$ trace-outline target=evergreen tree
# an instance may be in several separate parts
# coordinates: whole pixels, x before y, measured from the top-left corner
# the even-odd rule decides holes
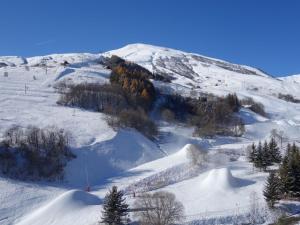
[[[282,159],[281,153],[276,141],[274,137],[272,137],[269,143],[270,157],[271,155],[271,161],[275,163],[280,163]]]
[[[102,222],[108,225],[119,225],[126,224],[126,217],[128,214],[128,206],[125,202],[125,200],[123,192],[118,190],[116,186],[113,186],[111,190],[109,190],[109,193],[105,196],[104,200],[102,216]]]
[[[289,159],[288,172],[288,183],[289,195],[293,197],[300,197],[300,154],[299,149],[294,143],[291,148]]]
[[[282,163],[279,169],[280,180],[283,194],[287,194],[289,191],[289,180],[288,176],[289,166],[289,158],[287,153],[283,158]]]
[[[280,185],[280,181],[276,174],[273,172],[271,172],[268,178],[264,189],[263,194],[269,206],[269,207],[273,208],[275,203],[281,198],[281,194],[280,189],[281,191]]]
[[[287,151],[279,170],[280,174],[280,179],[282,184],[283,190],[283,192],[287,195],[291,197],[300,197],[300,154],[299,149],[294,143],[291,147],[290,143],[287,147]]]
[[[249,158],[249,162],[254,163],[256,159],[257,155],[257,149],[255,143],[252,143],[251,148],[250,146]]]
[[[264,172],[267,168],[267,167],[272,165],[271,155],[270,153],[269,146],[267,142],[268,141],[265,141],[263,146],[262,149],[262,155],[261,160],[262,160],[261,164],[263,169],[264,169]]]
[[[257,155],[256,155],[254,163],[255,167],[259,168],[259,169],[263,168],[264,164],[263,166],[263,148],[261,142],[259,141],[257,148]]]

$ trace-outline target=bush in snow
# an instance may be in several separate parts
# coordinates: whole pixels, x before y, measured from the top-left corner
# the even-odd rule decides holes
[[[134,110],[131,109],[127,110],[123,110],[114,117],[107,117],[107,121],[110,126],[118,128],[126,128],[128,127],[133,128],[145,135],[147,137],[151,139],[155,136],[156,136],[158,132],[156,124],[152,121],[146,113],[141,109],[139,110]]]
[[[9,176],[21,179],[32,179],[45,178],[54,179],[62,176],[63,169],[68,160],[75,157],[68,146],[68,142],[69,138],[67,133],[62,130],[54,128],[41,129],[36,127],[29,127],[25,129],[18,127],[12,127],[5,132],[4,140],[1,142],[0,151],[0,166],[3,173]]]
[[[167,192],[160,191],[153,194],[144,194],[138,198],[135,202],[135,207],[136,211],[135,213],[141,225],[148,225],[152,224],[163,225],[168,225],[175,224],[182,221],[184,217],[184,208],[181,202],[177,201],[174,194]]]
[[[174,112],[170,111],[172,110],[166,109],[161,109],[161,113],[160,111],[162,119],[166,121],[171,122],[175,121],[175,116]]]
[[[241,102],[242,105],[246,106],[252,111],[260,115],[265,116],[267,115],[265,111],[264,106],[263,104],[255,101],[254,100],[253,98],[247,97],[249,98],[242,99]]]
[[[161,95],[164,99],[163,103],[160,106],[162,111],[168,110],[169,116],[172,111],[172,117],[174,117],[176,121],[186,123],[190,125],[195,126],[195,130],[194,134],[197,136],[204,136],[209,137],[213,136],[217,134],[221,135],[225,135],[240,136],[244,133],[244,126],[243,121],[234,114],[239,111],[240,107],[241,107],[240,102],[235,94],[230,94],[223,97],[219,97],[211,95],[202,96],[197,99],[188,97],[184,97],[179,95]]]
[[[85,109],[98,111],[101,112],[106,112],[111,114],[115,114],[122,110],[130,107],[128,98],[123,90],[119,86],[106,84],[106,85],[86,83],[81,84],[73,85],[68,86],[67,91],[61,91],[61,95],[58,104],[70,106],[80,107]]]
[[[187,157],[190,161],[192,165],[200,167],[203,166],[204,163],[207,162],[207,151],[196,147],[195,145],[190,145],[190,148],[187,149]]]
[[[296,103],[300,103],[300,100],[295,98],[291,95],[289,94],[285,94],[279,93],[278,96],[278,98],[286,101]]]
[[[285,134],[284,131],[275,129],[272,129],[270,133],[270,137],[275,139],[276,141],[280,143],[280,148],[284,147],[282,146],[284,141],[286,141],[288,139]]]

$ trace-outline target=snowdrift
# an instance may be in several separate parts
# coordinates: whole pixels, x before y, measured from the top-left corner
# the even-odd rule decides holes
[[[141,164],[164,156],[163,152],[159,149],[157,145],[136,131],[131,129],[127,129],[125,130],[120,130],[110,139],[93,143],[90,145],[75,150],[75,154],[77,155],[77,159],[72,160],[68,165],[66,169],[66,179],[70,185],[73,185],[84,188],[88,180],[91,185],[101,184],[107,178],[119,175],[122,172],[128,169],[132,168]]]
[[[72,221],[76,221],[77,224],[87,224],[91,221],[95,221],[95,217],[88,212],[92,210],[91,208],[100,207],[101,201],[98,197],[89,193],[82,191],[76,190],[72,190],[66,192],[47,204],[41,208],[35,211],[28,216],[21,220],[17,225],[53,225],[59,225],[63,224],[65,225],[72,224]],[[85,216],[82,215],[86,212]]]
[[[172,154],[147,163],[145,163],[129,171],[136,174],[139,171],[148,171],[148,175],[154,174],[176,166],[185,163],[189,162],[188,161],[187,155],[188,149],[194,147],[192,144],[186,144],[184,147],[177,152]]]

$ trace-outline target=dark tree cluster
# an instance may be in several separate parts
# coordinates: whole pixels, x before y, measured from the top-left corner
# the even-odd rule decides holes
[[[300,103],[300,99],[295,98],[291,95],[289,94],[285,94],[279,93],[278,96],[278,98],[289,102],[296,103]]]
[[[113,127],[118,128],[118,127],[125,128],[129,127],[134,128],[150,139],[152,139],[158,134],[158,130],[156,125],[149,117],[145,112],[144,110],[137,110],[130,109],[126,110],[122,110],[118,115],[114,117],[108,116],[107,119],[108,124]]]
[[[122,110],[127,109],[133,107],[131,103],[129,98],[121,87],[117,85],[103,84],[105,85],[99,84],[84,83],[82,84],[72,85],[66,88],[69,90],[62,92],[58,103],[59,104],[75,107],[78,107],[90,110],[101,112],[105,112],[111,114],[116,114]]]
[[[53,179],[62,178],[63,173],[63,169],[69,160],[75,157],[68,146],[68,141],[69,139],[67,133],[62,130],[54,128],[40,129],[36,127],[29,127],[25,129],[18,127],[13,127],[5,132],[4,139],[0,145],[0,166],[2,173],[11,177],[22,179],[37,179],[42,178]]]
[[[300,197],[300,151],[299,147],[294,144],[292,145],[288,144],[286,153],[285,154],[277,172],[273,171],[270,173],[266,183],[265,188],[263,193],[267,202],[270,207],[274,207],[274,205],[278,200],[286,198],[299,199]]]
[[[170,82],[172,78],[167,74],[151,73],[150,71],[139,65],[125,60],[115,55],[111,55],[113,56],[105,58],[100,62],[104,65],[109,69],[113,70],[113,71],[120,67],[124,69],[130,73],[142,74],[144,76],[148,79],[152,79],[161,81],[166,82]]]
[[[179,122],[188,123],[188,124],[196,127],[195,131],[195,135],[200,136],[204,136],[209,137],[213,136],[217,134],[222,135],[228,135],[239,136],[243,134],[244,130],[244,122],[234,113],[238,112],[241,106],[236,94],[230,94],[224,97],[218,97],[211,95],[206,96],[196,99],[182,96],[178,95],[164,95],[164,101],[161,107],[162,116],[166,117]]]
[[[153,85],[147,77],[147,73],[151,73],[149,71],[139,66],[135,67],[133,63],[128,63],[117,57],[113,57],[111,68],[113,68],[110,79],[110,84],[94,84],[88,83],[68,86],[64,85],[58,85],[61,96],[57,104],[59,104],[87,109],[105,113],[112,117],[108,117],[109,124],[115,127],[128,127],[135,128],[149,138],[153,138],[157,133],[157,128],[155,124],[148,115],[156,98],[156,93]]]
[[[124,60],[116,56],[112,56],[106,64],[112,71],[110,77],[110,84],[100,85],[102,84],[90,84],[92,83],[65,86],[67,85],[57,85],[62,95],[58,103],[65,105],[78,106],[87,109],[96,110],[101,112],[105,111],[109,108],[115,107],[114,111],[119,111],[123,109],[134,108],[134,109],[143,108],[147,113],[150,110],[156,98],[156,92],[153,85],[149,79],[150,71],[136,64]],[[64,92],[62,89],[68,90]]]
[[[134,103],[139,105],[148,111],[150,110],[154,101],[155,101],[156,95],[155,89],[153,85],[149,80],[146,75],[144,75],[143,71],[137,70],[132,70],[127,67],[120,65],[113,69],[110,78],[110,83],[113,85],[117,85],[122,87],[122,88],[128,95]]]
[[[266,170],[268,166],[270,166],[274,164],[275,163],[280,163],[282,159],[281,153],[277,143],[275,139],[273,138],[272,137],[268,144],[266,140],[263,145],[260,141],[257,146],[253,143],[250,148],[249,155],[249,161],[252,162],[255,167],[261,169]]]
[[[229,94],[224,97],[218,97],[211,95],[206,95],[197,99],[178,95],[168,95],[159,93],[154,87],[149,78],[153,74],[146,69],[136,64],[124,60],[116,56],[104,59],[104,64],[112,70],[110,78],[110,84],[81,84],[68,86],[64,85],[58,85],[61,95],[59,104],[84,108],[85,109],[103,112],[114,117],[108,117],[108,121],[114,126],[135,128],[146,136],[151,138],[156,135],[157,131],[156,126],[149,116],[149,112],[153,109],[154,103],[157,100],[163,102],[158,104],[161,115],[165,120],[184,123],[195,127],[195,135],[209,137],[216,135],[224,135],[241,136],[244,132],[244,122],[235,114],[240,110],[241,104],[236,94]]]
[[[254,101],[254,99],[249,97],[244,99],[243,99],[240,101],[242,105],[246,106],[252,111],[256,113],[265,117],[266,115],[267,117],[266,111],[265,113],[264,105],[261,103]]]
[[[279,169],[279,173],[281,181],[282,186],[283,194],[289,197],[295,197],[299,198],[300,196],[300,152],[299,147],[295,145],[295,143],[292,145],[288,144],[286,153],[282,161],[282,163]]]

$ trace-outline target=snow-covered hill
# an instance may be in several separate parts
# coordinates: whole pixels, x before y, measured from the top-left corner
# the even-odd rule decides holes
[[[132,44],[119,49],[108,52],[103,55],[108,56],[115,55],[138,64],[148,69],[153,72],[157,72],[172,78],[171,83],[158,81],[154,81],[155,86],[166,92],[178,93],[183,95],[196,96],[200,93],[211,93],[222,96],[234,92],[241,98],[250,97],[264,105],[270,118],[261,123],[255,123],[254,129],[248,128],[249,135],[254,135],[262,139],[267,135],[271,128],[281,129],[286,131],[292,138],[297,138],[300,123],[299,112],[299,104],[290,103],[277,98],[279,94],[289,94],[293,96],[297,99],[300,99],[300,84],[299,75],[281,78],[276,78],[252,67],[234,64],[220,60],[206,57],[196,54],[184,52],[167,48],[141,44]]]
[[[206,92],[213,92],[221,94],[228,92],[236,92],[241,94],[245,91],[251,92],[257,92],[270,94],[275,94],[280,92],[285,93],[289,93],[290,92],[288,84],[286,85],[285,79],[278,79],[273,77],[258,69],[249,66],[239,65],[216,59],[206,57],[201,55],[190,53],[186,53],[181,51],[160,47],[142,44],[132,44],[119,49],[110,51],[104,54],[109,56],[116,55],[125,59],[136,63],[146,68],[155,73],[159,73],[171,78],[172,82],[172,85],[167,85],[167,89],[173,88],[174,91],[188,92],[192,89],[197,91]],[[295,94],[299,95],[300,91],[298,89]],[[159,85],[166,85],[156,82]]]
[[[189,220],[202,218],[205,212],[207,217],[222,216],[231,216],[236,213],[235,206],[244,211],[249,207],[250,195],[254,191],[258,194],[259,201],[263,202],[261,192],[266,174],[254,172],[243,156],[246,146],[251,143],[268,137],[272,129],[283,130],[290,140],[300,141],[300,104],[288,102],[278,98],[279,93],[292,95],[300,100],[300,75],[282,78],[275,78],[258,69],[231,63],[199,55],[166,48],[142,44],[132,44],[119,49],[100,54],[77,53],[71,54],[58,54],[28,58],[16,57],[0,57],[0,139],[6,129],[14,125],[24,127],[32,124],[39,127],[54,126],[63,128],[71,133],[71,146],[77,157],[66,166],[65,180],[58,182],[22,182],[0,177],[0,224],[31,224],[68,225],[95,224],[100,220],[101,202],[108,188],[114,184],[126,190],[135,185],[142,185],[144,181],[150,181],[168,178],[170,182],[160,188],[173,192],[185,206]],[[56,105],[59,96],[55,88],[59,82],[64,81],[72,83],[90,82],[107,83],[111,72],[100,63],[103,57],[117,55],[169,78],[172,82],[152,81],[156,87],[165,92],[173,92],[194,97],[204,92],[222,95],[235,92],[240,98],[251,97],[265,106],[268,117],[262,117],[245,108],[239,113],[246,123],[246,133],[242,138],[219,137],[212,139],[203,139],[192,136],[193,129],[170,124],[160,124],[160,140],[154,143],[136,131],[128,129],[117,131],[108,126],[104,114]],[[189,167],[189,161],[186,155],[191,143],[209,149],[210,154],[221,154],[214,163],[198,174],[193,173],[189,174],[183,170]],[[229,151],[237,157],[238,161],[230,162],[224,153]],[[77,190],[85,188],[88,182],[92,187],[92,193],[87,193]],[[134,200],[129,198],[130,203]]]

